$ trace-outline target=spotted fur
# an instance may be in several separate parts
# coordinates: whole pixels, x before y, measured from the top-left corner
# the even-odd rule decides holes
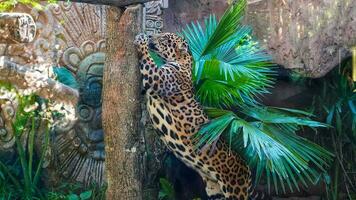
[[[251,182],[251,173],[248,166],[240,156],[230,151],[228,147],[222,139],[218,141],[215,148],[196,151],[191,137],[201,128],[201,126],[209,121],[200,104],[195,100],[192,82],[192,57],[188,49],[188,45],[183,39],[176,35],[171,33],[164,33],[152,36],[146,36],[141,34],[136,37],[135,43],[141,56],[140,63],[140,68],[143,79],[143,84],[147,97],[147,108],[154,127],[156,129],[165,145],[181,160],[188,166],[197,171],[203,179],[206,186],[206,191],[210,199],[219,199],[244,200],[248,199]],[[156,52],[164,60],[166,64],[159,68],[155,64],[148,51],[149,49]]]

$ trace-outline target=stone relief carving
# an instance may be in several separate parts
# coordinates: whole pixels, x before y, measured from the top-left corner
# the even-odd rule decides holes
[[[87,185],[94,183],[100,185],[105,182],[104,170],[105,164],[104,138],[101,121],[101,98],[102,74],[105,57],[105,43],[104,39],[106,24],[106,6],[95,6],[87,4],[71,3],[64,2],[40,11],[23,6],[19,6],[14,10],[31,14],[35,20],[37,28],[37,34],[34,42],[26,44],[0,44],[0,55],[10,56],[17,63],[30,66],[44,64],[48,66],[64,66],[75,75],[79,85],[80,99],[76,108],[77,121],[62,122],[52,133],[51,145],[44,168],[55,182],[57,174],[67,179],[81,182]],[[0,142],[1,148],[10,148],[14,145],[11,129],[7,124],[17,109],[10,103],[1,102],[0,117]]]
[[[104,137],[101,120],[101,103],[102,79],[105,56],[104,50],[105,48],[106,10],[105,6],[96,6],[88,4],[61,2],[59,4],[40,11],[23,6],[18,6],[15,11],[28,13],[34,18],[37,28],[37,32],[34,42],[26,44],[0,44],[0,55],[10,56],[14,62],[24,65],[31,66],[44,64],[48,66],[64,66],[74,74],[78,82],[80,97],[76,110],[77,121],[64,121],[51,132],[51,144],[44,167],[50,176],[50,182],[58,182],[58,174],[65,179],[82,182],[86,185],[94,183],[100,185],[105,184],[105,160]],[[8,100],[0,98],[0,149],[13,147],[14,141],[9,124],[16,111],[16,104]],[[144,11],[144,29],[147,34],[161,33],[163,26],[162,9],[168,6],[168,0],[162,0],[146,3]]]
[[[30,15],[22,13],[0,13],[0,43],[16,43],[18,42],[23,43],[30,42],[34,39],[36,32],[36,27],[33,19]]]
[[[105,182],[104,170],[105,168],[105,162],[104,135],[102,127],[101,114],[101,101],[102,79],[105,56],[102,50],[104,41],[100,40],[96,44],[90,41],[85,42],[80,48],[74,47],[68,48],[63,55],[63,61],[67,64],[68,68],[77,69],[76,76],[79,84],[80,98],[77,107],[77,114],[78,120],[73,124],[68,124],[55,130],[55,137],[52,146],[54,155],[56,155],[54,162],[55,166],[61,166],[56,169],[66,178],[88,184],[95,183],[100,185]],[[78,60],[78,58],[83,58]]]
[[[11,126],[11,123],[15,116],[15,115],[17,104],[14,98],[9,97],[5,92],[5,91],[0,90],[0,151],[5,150],[10,148],[14,145],[15,141],[13,133]]]
[[[65,67],[75,74],[78,82],[80,97],[77,107],[77,121],[66,126],[56,128],[54,132],[54,139],[52,145],[53,157],[52,164],[54,164],[55,170],[67,179],[78,181],[87,185],[95,183],[101,186],[105,181],[104,171],[105,167],[105,162],[104,137],[101,120],[101,99],[102,79],[105,56],[105,42],[104,37],[106,24],[105,17],[105,10],[104,6],[97,6],[75,3],[62,3],[58,6],[52,7],[51,12],[55,20],[60,23],[61,30],[59,36],[64,37],[66,47],[64,48],[59,61],[59,64]]]
[[[163,9],[168,7],[168,0],[158,0],[160,1],[156,1],[148,2],[144,4],[143,15],[143,28],[148,35],[156,34],[161,32],[163,27],[163,23],[162,14]]]

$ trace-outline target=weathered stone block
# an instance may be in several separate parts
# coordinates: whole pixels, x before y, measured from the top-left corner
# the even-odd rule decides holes
[[[330,0],[318,1],[302,0],[298,1],[286,0],[256,0],[249,2],[246,18],[246,24],[251,25],[257,38],[261,40],[273,57],[275,62],[286,68],[299,72],[305,76],[315,78],[324,76],[328,72],[336,66],[345,58],[351,55],[351,49],[356,43],[356,5],[354,1],[350,0]]]
[[[36,27],[35,23],[33,19],[29,14],[23,13],[0,13],[0,43],[5,43],[9,44],[18,43],[26,43],[31,42],[35,38],[36,32]]]

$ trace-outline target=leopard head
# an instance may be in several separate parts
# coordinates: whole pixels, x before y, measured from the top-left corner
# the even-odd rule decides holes
[[[182,64],[186,65],[188,61],[190,65],[191,64],[192,58],[189,49],[188,44],[184,39],[177,35],[173,33],[161,33],[163,34],[158,34],[151,36],[149,36],[148,41],[148,46],[151,51],[153,51],[159,55],[164,61],[169,62],[179,62],[177,63]]]

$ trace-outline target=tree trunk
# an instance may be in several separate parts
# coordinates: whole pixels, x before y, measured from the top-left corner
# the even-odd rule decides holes
[[[135,36],[141,31],[142,25],[141,19],[142,5],[129,6],[125,11],[112,7],[108,8],[107,25],[107,49],[103,81],[103,126],[105,134],[106,154],[106,171],[108,186],[107,195],[107,199],[124,200],[138,200],[142,199],[142,186],[144,149],[142,143],[143,139],[139,131],[141,115],[140,98],[140,77],[138,65],[138,58],[136,49],[133,43]]]

